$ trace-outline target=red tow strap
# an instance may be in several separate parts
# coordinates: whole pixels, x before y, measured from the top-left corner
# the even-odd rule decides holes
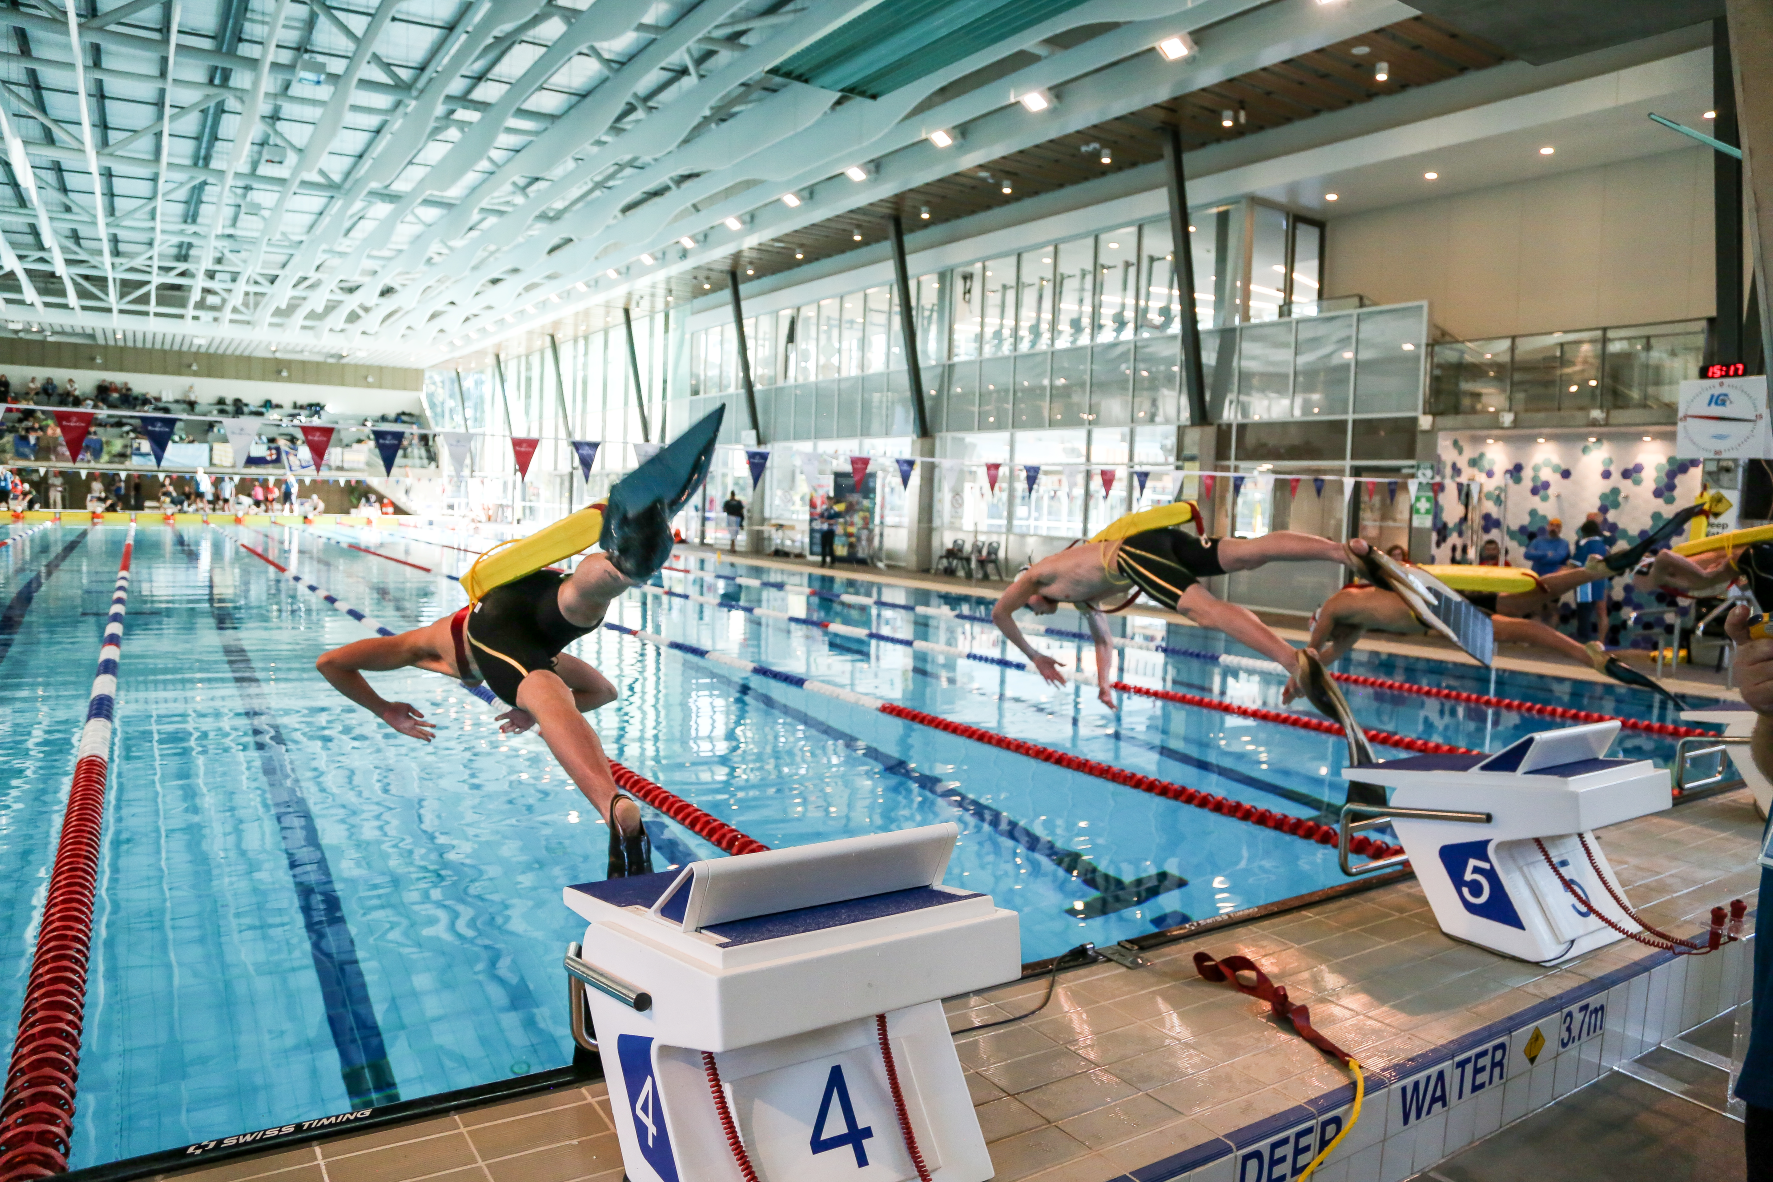
[[[1228,983],[1239,992],[1268,1003],[1274,1015],[1288,1024],[1307,1042],[1345,1064],[1353,1061],[1353,1056],[1315,1030],[1311,1024],[1308,1006],[1291,1004],[1284,986],[1276,986],[1249,956],[1235,955],[1217,960],[1208,953],[1196,952],[1193,959],[1200,976],[1208,981]],[[1246,985],[1239,974],[1248,974],[1254,978],[1254,985]]]

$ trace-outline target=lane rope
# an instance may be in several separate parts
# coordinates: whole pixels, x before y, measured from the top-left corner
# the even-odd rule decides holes
[[[745,834],[615,760],[609,760],[612,776],[619,787],[729,854],[760,852],[770,847]],[[385,637],[396,636],[396,632],[344,603],[327,591],[243,542],[238,542],[241,548],[277,570],[299,586],[317,596],[325,603]],[[457,682],[486,704],[502,708],[502,704],[484,683],[472,686]]]
[[[42,522],[35,526],[12,535],[0,541],[0,550],[16,542],[20,542],[29,537],[44,530],[51,528],[57,523],[54,522]]]
[[[77,752],[75,768],[49,883],[4,1092],[0,1097],[0,1181],[19,1182],[66,1172],[73,1122],[109,760],[113,736],[118,673],[135,529],[129,526]]]

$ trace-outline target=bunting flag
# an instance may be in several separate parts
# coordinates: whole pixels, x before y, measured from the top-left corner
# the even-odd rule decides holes
[[[1413,503],[1420,481],[1416,479],[1409,479],[1406,483],[1406,488],[1408,499]]]
[[[231,466],[238,468],[246,466],[259,431],[259,420],[247,418],[226,418],[221,422],[228,439],[233,459]]]
[[[600,441],[585,441],[573,440],[571,445],[580,465],[584,480],[588,483],[595,458],[600,445]]]
[[[768,461],[769,453],[768,449],[747,449],[745,453],[748,466],[752,480],[754,491],[760,482]]]
[[[1024,465],[1025,478],[1028,492],[1032,494],[1039,479],[1041,469],[1039,465]]]
[[[815,484],[820,474],[820,456],[815,452],[806,451],[798,453],[798,459],[806,480],[809,486]]]
[[[142,414],[139,419],[139,429],[148,440],[157,468],[161,463],[177,421],[176,416]]]
[[[1387,481],[1388,501],[1395,501],[1396,494],[1400,483],[1396,480]]]
[[[466,474],[470,462],[471,438],[468,432],[451,430],[441,432],[445,446],[456,475],[460,477]]]
[[[1232,480],[1232,500],[1234,505],[1238,497],[1245,482],[1245,477],[1241,475],[1233,475]]]
[[[1203,499],[1208,499],[1212,498],[1216,481],[1216,477],[1213,473],[1204,474],[1200,477]]]
[[[300,429],[311,456],[314,470],[318,472],[322,468],[326,454],[336,430],[334,426],[314,425],[302,425]]]
[[[1293,498],[1297,498],[1302,479],[1299,477],[1289,478],[1289,495]]]
[[[1326,483],[1325,478],[1321,477],[1313,478],[1313,482],[1316,495],[1321,499]]]
[[[75,461],[81,457],[81,450],[90,430],[95,412],[80,410],[54,410],[52,413],[67,447],[70,460]]]
[[[993,494],[995,493],[1002,464],[998,462],[990,462],[985,464],[985,468],[990,489]]]
[[[944,486],[951,489],[957,484],[963,461],[956,459],[944,459],[937,462],[942,475]]]
[[[511,437],[511,445],[515,462],[521,479],[526,479],[528,471],[540,441],[538,437]]]
[[[915,459],[899,458],[896,462],[902,480],[902,489],[907,489],[916,465]]]
[[[1066,464],[1061,466],[1061,477],[1067,490],[1071,487],[1074,481],[1080,478],[1087,478],[1087,470],[1083,465],[1073,464]]]
[[[1137,487],[1137,497],[1142,499],[1151,473],[1147,470],[1135,470],[1133,474]]]
[[[1111,468],[1101,468],[1099,474],[1103,489],[1104,498],[1110,496],[1116,479],[1116,471]]]
[[[631,444],[635,453],[637,467],[650,459],[660,451],[663,445],[649,442]]]
[[[852,478],[855,490],[860,494],[870,463],[870,458],[865,456],[851,456],[849,461]]]
[[[390,476],[402,445],[406,431],[388,428],[371,428],[374,445],[383,465],[385,473]]]

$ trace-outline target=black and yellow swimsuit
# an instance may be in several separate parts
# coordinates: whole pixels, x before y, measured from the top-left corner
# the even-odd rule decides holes
[[[1176,610],[1181,596],[1200,580],[1226,574],[1217,552],[1220,538],[1201,539],[1189,531],[1176,528],[1157,528],[1137,533],[1123,539],[1113,561],[1114,570],[1125,576],[1147,596],[1171,610]]]
[[[490,589],[468,612],[465,628],[467,639],[475,651],[475,660],[487,684],[500,699],[515,707],[518,688],[529,672],[554,668],[558,654],[571,642],[597,629],[602,618],[588,627],[580,627],[566,620],[558,607],[558,590],[567,573],[545,568]]]

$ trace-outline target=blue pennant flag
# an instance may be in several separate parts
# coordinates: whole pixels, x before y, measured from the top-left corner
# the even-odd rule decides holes
[[[141,433],[147,438],[157,467],[162,463],[166,449],[177,422],[177,416],[165,415],[142,414],[139,420]]]
[[[746,457],[754,489],[758,486],[764,473],[770,452],[766,449],[746,449]]]
[[[1134,470],[1133,475],[1137,485],[1137,496],[1142,497],[1144,493],[1150,474],[1149,470]]]
[[[1388,492],[1388,501],[1394,501],[1398,490],[1399,484],[1398,480],[1392,480],[1387,482]]]
[[[571,444],[580,464],[584,479],[588,482],[595,457],[600,446],[600,441],[580,441],[574,440]]]
[[[907,488],[915,467],[915,460],[901,458],[896,460],[902,482],[902,489]]]
[[[1040,465],[1024,465],[1028,492],[1032,494],[1040,475]]]
[[[1317,496],[1321,497],[1325,487],[1325,478],[1321,477],[1313,478],[1314,489]]]
[[[372,428],[374,445],[383,463],[384,471],[391,474],[404,439],[405,431],[387,428]]]
[[[1246,478],[1241,475],[1233,475],[1233,502],[1237,499]]]

